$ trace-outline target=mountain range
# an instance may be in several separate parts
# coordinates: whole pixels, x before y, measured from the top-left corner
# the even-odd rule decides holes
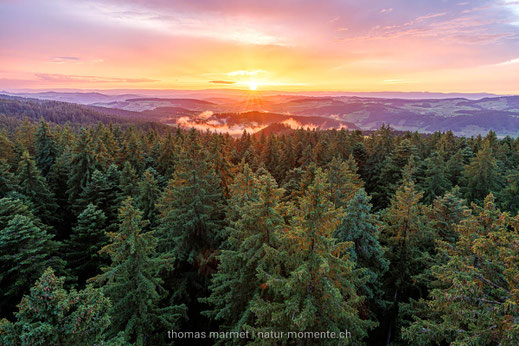
[[[178,92],[170,91],[169,95],[159,92],[154,95],[136,93],[110,94],[95,92],[50,92],[7,94],[3,99],[30,99],[49,100],[80,104],[86,109],[115,118],[163,123],[172,126],[193,127],[203,130],[211,130],[239,135],[243,130],[254,132],[260,131],[274,124],[284,124],[279,129],[300,127],[320,129],[350,129],[375,130],[385,123],[390,125],[397,130],[427,133],[450,130],[457,135],[469,136],[485,134],[491,129],[499,136],[519,136],[519,96],[499,96],[484,94],[453,94],[401,93],[396,95],[408,98],[390,97],[396,94],[378,93],[384,97],[373,97],[373,95],[354,96],[338,93],[316,96],[290,93],[280,94],[273,94],[269,92],[258,92],[234,91],[229,93],[213,91],[205,93],[201,91],[186,91]],[[482,96],[473,100],[474,96]],[[420,95],[425,98],[415,98]]]

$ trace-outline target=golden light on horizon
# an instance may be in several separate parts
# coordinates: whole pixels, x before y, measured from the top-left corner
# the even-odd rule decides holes
[[[257,90],[257,86],[258,86],[257,82],[253,80],[252,80],[248,82],[249,88],[252,92],[253,91]]]

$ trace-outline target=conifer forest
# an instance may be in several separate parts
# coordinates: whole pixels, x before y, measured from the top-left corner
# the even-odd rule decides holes
[[[294,130],[285,134],[244,134],[236,136],[162,126],[154,127],[123,123],[61,124],[34,119],[3,124],[0,135],[0,345],[191,345],[518,345],[519,337],[519,138],[499,137],[491,131],[486,136],[458,137],[449,131],[426,134],[394,131],[389,125],[370,132],[339,130]],[[269,339],[268,332],[285,336]]]

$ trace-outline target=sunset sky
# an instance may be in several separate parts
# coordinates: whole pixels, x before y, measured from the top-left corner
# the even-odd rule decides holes
[[[323,0],[278,1],[210,0],[136,0],[132,1],[112,0],[75,1],[57,0],[0,0],[0,90],[81,88],[86,89],[161,89],[256,88],[260,90],[413,91],[519,93],[519,0],[482,1],[414,0],[381,1]]]

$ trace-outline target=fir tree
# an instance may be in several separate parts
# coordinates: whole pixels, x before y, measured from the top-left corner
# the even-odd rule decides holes
[[[84,129],[80,135],[79,140],[75,148],[70,164],[71,168],[67,183],[68,188],[67,192],[70,202],[74,203],[89,182],[92,174],[96,167],[94,156],[91,150],[91,145],[89,135]]]
[[[159,273],[167,264],[171,262],[171,258],[159,258],[156,253],[157,241],[152,231],[143,233],[142,229],[145,224],[140,211],[133,206],[133,200],[129,197],[124,201],[119,213],[120,221],[119,231],[108,233],[111,242],[101,250],[100,254],[107,253],[111,259],[111,265],[103,269],[103,273],[94,278],[96,282],[104,284],[103,291],[112,301],[112,335],[122,330],[128,340],[137,345],[142,345],[152,343],[157,340],[157,335],[162,335],[163,330],[172,328],[184,312],[184,306],[175,306],[161,307],[160,303],[164,293]]]
[[[466,166],[463,174],[466,182],[466,191],[465,196],[469,201],[482,202],[489,192],[498,190],[498,178],[497,163],[492,154],[492,148],[486,144],[478,152],[476,156],[472,160],[469,165]]]
[[[26,196],[35,208],[35,214],[41,218],[46,224],[55,224],[57,220],[56,221],[55,213],[58,207],[55,201],[53,193],[50,190],[45,180],[41,175],[34,161],[26,150],[23,155],[18,167],[17,176],[19,183],[19,191],[22,195]]]
[[[100,269],[107,261],[98,253],[107,243],[107,238],[105,234],[106,220],[105,214],[93,204],[89,204],[78,217],[77,225],[73,228],[72,233],[67,245],[67,257],[71,270],[77,278],[81,285],[87,279],[99,274]]]
[[[78,291],[73,290],[67,291],[63,288],[65,278],[56,276],[52,269],[48,267],[30,290],[29,294],[24,296],[19,306],[19,310],[15,315],[17,320],[11,323],[4,319],[0,323],[0,344],[7,345],[97,345],[106,340],[105,332],[110,324],[110,317],[108,313],[110,306],[110,300],[105,297],[100,289],[96,289],[89,285],[84,290]]]
[[[280,248],[280,236],[284,227],[284,220],[281,214],[280,201],[283,190],[278,188],[275,180],[268,172],[258,178],[252,178],[252,184],[256,190],[256,195],[245,201],[236,209],[236,219],[232,221],[229,229],[228,249],[223,250],[219,257],[220,263],[218,271],[213,277],[210,287],[211,295],[203,301],[210,304],[213,308],[207,315],[223,322],[221,329],[225,330],[240,331],[244,329],[262,327],[256,322],[255,314],[264,315],[258,310],[263,309],[263,302],[270,299],[269,282],[274,281],[279,278],[283,259]],[[234,193],[240,193],[242,179],[238,179],[233,186]]]
[[[513,345],[519,343],[519,331],[517,327],[517,318],[519,318],[519,283],[517,279],[519,273],[517,265],[519,258],[519,231],[517,221],[511,218],[508,213],[501,213],[495,206],[494,197],[490,195],[485,199],[483,208],[473,204],[474,212],[468,219],[462,221],[458,228],[459,238],[455,246],[446,242],[441,243],[442,250],[448,258],[448,262],[433,268],[433,273],[440,286],[432,291],[430,300],[426,301],[430,311],[435,312],[435,318],[425,318],[415,317],[415,322],[408,328],[404,330],[404,335],[410,342],[418,344],[436,344]]]
[[[136,200],[136,204],[138,208],[142,211],[145,219],[149,220],[151,227],[155,227],[157,224],[158,212],[156,208],[156,204],[159,198],[160,194],[160,190],[151,169],[145,171],[141,180],[137,186],[138,190],[138,194]]]
[[[54,139],[50,132],[48,125],[45,121],[42,120],[36,136],[36,140],[35,144],[36,150],[36,163],[43,176],[47,177],[50,172],[58,154]]]
[[[424,180],[421,186],[424,193],[424,197],[423,199],[424,203],[431,203],[438,196],[442,196],[446,192],[452,188],[451,183],[446,172],[446,167],[442,155],[437,152],[424,161],[426,167]]]
[[[379,305],[379,307],[384,305],[382,285],[382,279],[389,266],[388,260],[384,256],[384,251],[379,241],[380,223],[376,216],[372,212],[372,206],[370,203],[370,198],[366,193],[364,189],[359,189],[347,203],[345,207],[344,215],[339,226],[334,233],[334,237],[340,242],[352,242],[353,246],[349,250],[350,258],[355,264],[355,266],[365,277],[366,282],[361,286],[360,292],[369,299],[369,303]]]
[[[38,223],[26,208],[21,205],[12,202],[1,200],[11,204],[19,214],[13,215],[9,215],[10,219],[5,226],[0,229],[0,284],[3,298],[1,304],[3,311],[11,311],[15,301],[19,301],[21,295],[27,291],[33,283],[43,272],[45,268],[52,265],[63,270],[64,262],[55,256],[58,249],[58,243],[52,240],[53,236],[47,233],[45,229],[40,227]]]
[[[272,290],[280,292],[284,299],[281,304],[269,305],[266,301],[254,311],[258,316],[259,323],[268,327],[267,329],[281,330],[314,331],[326,330],[338,333],[346,329],[351,332],[357,342],[361,340],[373,324],[360,318],[358,309],[362,301],[356,290],[361,282],[354,268],[354,264],[345,253],[351,243],[338,243],[332,236],[340,220],[340,214],[330,201],[329,188],[325,173],[318,167],[313,183],[308,187],[307,193],[298,200],[297,208],[290,211],[293,215],[290,229],[286,234],[286,240],[289,244],[286,262],[292,269],[285,280],[272,280],[266,283],[272,286]],[[330,340],[331,345],[335,342]]]

